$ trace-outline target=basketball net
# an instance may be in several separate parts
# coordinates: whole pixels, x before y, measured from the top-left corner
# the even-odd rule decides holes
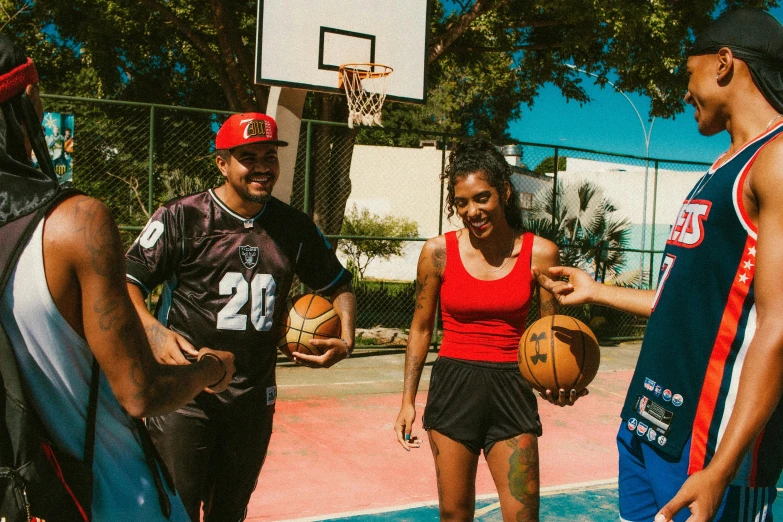
[[[343,88],[347,98],[349,111],[348,120],[348,128],[353,128],[354,124],[369,126],[376,125],[382,126],[381,119],[382,108],[386,95],[387,80],[393,69],[385,65],[370,63],[346,64],[339,67],[338,88]]]

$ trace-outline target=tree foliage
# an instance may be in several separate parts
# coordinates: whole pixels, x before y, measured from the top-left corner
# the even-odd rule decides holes
[[[611,75],[619,89],[650,96],[653,116],[671,116],[682,111],[685,88],[684,55],[695,34],[724,9],[743,6],[768,8],[777,5],[777,0],[695,0],[688,2],[618,2],[614,0],[465,0],[432,0],[428,58],[428,103],[422,107],[395,103],[386,108],[385,119],[387,126],[406,128],[426,126],[434,130],[504,137],[509,121],[519,117],[522,105],[532,105],[542,85],[554,82],[567,98],[583,103],[588,99],[581,82],[589,79],[566,66],[570,64],[600,76],[599,83]],[[46,88],[51,92],[239,110],[264,109],[268,88],[253,84],[256,2],[252,0],[20,0],[0,0],[7,17],[22,11],[7,24],[6,33],[14,33],[38,60]],[[308,103],[312,113],[331,112],[320,103]]]
[[[418,236],[418,225],[412,220],[389,215],[381,216],[372,213],[366,208],[359,209],[354,204],[343,220],[341,234],[348,236],[365,236],[385,239],[360,239],[352,238],[339,240],[340,248],[347,257],[349,267],[358,271],[360,279],[364,279],[368,265],[374,260],[380,259],[387,260],[393,257],[402,255],[405,241],[387,238],[413,238]]]
[[[534,172],[541,174],[552,173],[554,172],[554,156],[550,156],[545,158],[535,167]],[[567,167],[567,156],[558,156],[558,171],[565,171]]]
[[[465,134],[481,134],[499,142],[505,138],[509,122],[519,118],[521,107],[533,105],[541,87],[549,82],[556,85],[567,99],[582,103],[589,101],[583,82],[593,80],[570,68],[567,63],[597,75],[602,86],[610,77],[620,90],[645,95],[651,98],[651,116],[671,117],[683,111],[687,81],[684,68],[686,51],[696,34],[726,8],[745,6],[766,8],[777,5],[776,0],[696,0],[687,2],[592,0],[455,0],[456,10],[446,12],[439,3],[432,21],[430,39],[428,103],[423,108],[391,103],[384,111],[384,121],[390,125],[403,124],[407,128],[421,127],[410,122],[422,122],[430,129]]]
[[[554,185],[547,187],[535,195],[532,208],[526,225],[527,229],[556,243],[561,248],[561,263],[565,266],[576,266],[596,275],[596,279],[617,279],[624,270],[626,259],[625,249],[629,240],[631,223],[626,219],[617,216],[617,206],[605,196],[601,187],[588,181],[564,184],[558,180],[557,185],[557,194],[553,204],[552,192]],[[639,272],[635,271],[635,279],[639,278]]]
[[[481,135],[499,143],[507,138],[508,124],[521,116],[521,107],[533,105],[542,85],[555,84],[567,99],[582,103],[589,100],[582,82],[592,80],[571,68],[576,67],[598,76],[598,84],[610,78],[621,90],[651,97],[651,115],[669,117],[681,112],[686,88],[685,53],[696,33],[725,9],[741,6],[768,8],[777,5],[777,0],[618,1],[614,0],[432,0],[427,65],[427,103],[422,106],[390,102],[384,110],[384,124],[401,132],[382,136],[362,130],[358,142],[394,145],[417,145],[423,130],[461,135]],[[253,84],[257,0],[0,0],[6,23],[3,31],[24,45],[38,65],[44,92],[240,111],[265,110],[269,88]],[[350,188],[350,164],[334,154],[358,137],[353,130],[320,128],[315,137],[315,149],[327,155],[319,157],[314,177],[315,186]],[[339,96],[314,93],[306,100],[305,117],[345,122],[345,101]],[[349,191],[341,191],[335,199],[319,198],[314,206],[317,221],[328,235],[339,231]]]

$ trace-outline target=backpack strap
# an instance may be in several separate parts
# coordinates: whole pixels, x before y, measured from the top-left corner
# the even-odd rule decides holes
[[[172,509],[170,500],[161,480],[161,472],[169,488],[176,494],[174,487],[173,481],[165,464],[159,454],[152,441],[144,422],[139,419],[133,419],[139,435],[146,463],[151,473],[158,496],[162,513],[168,519],[170,519]]]
[[[90,389],[90,395],[87,414],[85,442],[83,461],[91,468],[93,463],[97,412],[98,396],[100,380],[100,367],[97,359],[93,357],[92,371]]]

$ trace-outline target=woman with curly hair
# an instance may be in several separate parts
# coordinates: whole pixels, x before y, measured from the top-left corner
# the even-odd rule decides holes
[[[475,482],[479,456],[482,450],[496,486],[504,520],[538,521],[539,501],[539,463],[537,438],[542,432],[535,395],[517,368],[517,351],[537,284],[531,272],[534,266],[546,275],[550,267],[558,264],[558,248],[553,242],[524,231],[519,197],[510,180],[511,168],[496,147],[483,139],[463,141],[452,150],[444,177],[448,187],[447,208],[449,218],[456,212],[465,227],[428,240],[422,249],[417,268],[415,309],[407,345],[402,406],[395,425],[398,441],[406,450],[420,446],[418,438],[410,435],[416,415],[415,398],[432,336],[437,303],[440,298],[444,338],[432,371],[428,398],[422,421],[428,436],[436,468],[441,520],[473,521],[475,505]],[[572,404],[580,396],[571,390],[547,390],[544,398],[559,406]],[[557,302],[548,291],[538,288],[541,315],[555,314]]]

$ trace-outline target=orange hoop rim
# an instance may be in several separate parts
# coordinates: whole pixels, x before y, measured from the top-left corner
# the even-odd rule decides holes
[[[393,68],[383,64],[367,62],[369,63],[351,63],[340,65],[338,72],[338,88],[342,89],[344,85],[344,76],[349,75],[356,75],[361,80],[369,78],[381,78],[387,76],[393,72]],[[372,70],[378,68],[381,70]]]

